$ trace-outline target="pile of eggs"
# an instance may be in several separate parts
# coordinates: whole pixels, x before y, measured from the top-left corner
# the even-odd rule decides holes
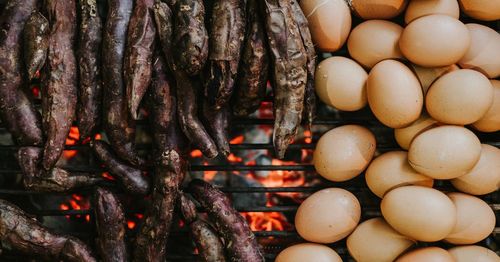
[[[475,244],[483,240],[491,234],[496,224],[495,212],[479,196],[498,191],[500,184],[500,149],[490,145],[482,144],[474,132],[500,132],[500,81],[494,79],[500,77],[500,34],[489,27],[475,23],[464,23],[459,20],[460,11],[466,16],[483,21],[500,20],[500,1],[457,0],[301,0],[300,5],[309,22],[312,39],[320,52],[333,52],[346,45],[350,57],[331,56],[318,63],[315,78],[315,88],[318,96],[324,103],[341,111],[356,111],[368,106],[382,124],[394,130],[394,138],[402,149],[377,155],[375,134],[361,125],[344,125],[326,132],[318,141],[314,154],[314,165],[317,173],[326,179],[335,182],[347,181],[364,173],[367,186],[381,201],[380,208],[382,216],[360,222],[362,206],[354,194],[342,188],[328,188],[312,194],[300,205],[295,218],[296,231],[307,243],[297,244],[282,251],[275,261],[342,261],[339,255],[327,245],[346,238],[348,253],[358,262],[396,261],[403,262],[428,261],[483,261],[500,262],[500,257],[492,251]],[[442,241],[457,246],[447,250],[437,247],[414,248],[416,243]],[[435,180],[449,180],[458,192],[443,192],[433,187]],[[404,12],[404,26],[383,19],[394,18]],[[351,29],[351,13],[365,20]]]

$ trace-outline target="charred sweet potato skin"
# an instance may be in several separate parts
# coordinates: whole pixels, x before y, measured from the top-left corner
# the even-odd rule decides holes
[[[102,75],[104,87],[103,90],[103,96],[105,103],[103,103],[103,125],[111,145],[118,156],[122,159],[127,161],[131,164],[137,166],[141,166],[145,165],[145,161],[137,153],[135,147],[135,123],[128,112],[124,79],[123,77],[124,59],[127,35],[127,30],[131,15],[133,6],[133,0],[108,0],[108,12],[106,21],[103,32],[102,55]]]
[[[0,116],[7,129],[12,135],[16,143],[20,145],[42,145],[43,143],[41,116],[35,108],[24,85],[21,54],[22,48],[21,40],[24,26],[29,16],[36,8],[36,0],[11,0],[6,3],[0,18]]]
[[[204,125],[214,141],[216,143],[219,153],[224,156],[228,156],[230,152],[229,136],[230,112],[227,104],[222,106],[219,110],[213,110],[207,100],[204,100],[203,106],[201,112]]]
[[[243,48],[240,64],[235,93],[233,98],[232,109],[234,115],[238,117],[245,117],[257,110],[265,96],[267,84],[269,68],[269,57],[264,27],[261,14],[259,11],[259,5],[258,1],[247,1],[247,30],[245,42]]]
[[[84,139],[93,135],[100,127],[102,116],[102,95],[103,89],[100,69],[101,65],[102,22],[102,20],[98,13],[96,0],[79,0],[80,21],[77,48],[77,55],[79,71],[79,83],[77,115],[78,126],[81,138]]]
[[[195,179],[189,185],[189,191],[207,212],[215,227],[224,240],[226,251],[231,261],[265,261],[255,237],[249,227],[246,221],[233,207],[228,197],[223,193],[208,183],[201,180]]]
[[[94,197],[95,218],[98,235],[97,246],[102,258],[103,262],[124,262],[128,261],[128,254],[125,241],[125,224],[126,222],[122,205],[116,195],[108,190],[101,188],[97,188]]]
[[[24,27],[23,34],[23,41],[24,61],[28,78],[31,80],[35,77],[37,72],[42,68],[45,63],[47,56],[48,45],[49,29],[49,25],[48,20],[38,11],[34,11],[31,15],[26,23]]]
[[[4,200],[0,200],[0,243],[3,248],[13,249],[22,253],[30,255],[34,255],[48,261],[55,261],[62,260],[72,262],[96,262],[89,248],[78,239],[53,233],[31,217],[18,207]]]
[[[160,46],[160,48],[163,52],[164,57],[169,57],[167,58],[171,60],[171,55],[172,37],[174,25],[173,24],[173,16],[172,9],[165,3],[160,1],[156,1],[153,7],[156,28]],[[167,61],[171,63],[172,61]]]
[[[42,102],[43,124],[47,139],[44,148],[42,165],[45,170],[49,170],[55,165],[62,153],[66,139],[75,116],[77,100],[77,74],[76,61],[73,47],[76,28],[76,5],[75,0],[48,0],[46,5],[50,29],[49,44],[46,73],[42,90]]]

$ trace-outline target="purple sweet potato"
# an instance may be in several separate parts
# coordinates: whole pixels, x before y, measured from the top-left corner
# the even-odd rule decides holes
[[[54,166],[61,156],[65,143],[67,137],[74,119],[77,101],[77,72],[75,56],[73,49],[74,40],[76,28],[76,7],[75,0],[47,0],[47,16],[50,27],[49,44],[47,64],[44,76],[42,92],[42,103],[43,125],[47,137],[44,148],[42,165],[45,170],[49,170]]]
[[[229,137],[229,130],[230,116],[229,105],[224,105],[218,110],[213,110],[208,102],[205,98],[201,112],[202,117],[204,125],[214,141],[216,143],[219,153],[227,157],[230,152]]]
[[[47,57],[49,33],[49,25],[48,20],[39,12],[37,11],[32,13],[30,17],[26,23],[24,27],[23,34],[23,42],[24,60],[26,68],[27,75],[30,81],[35,77],[37,72],[42,68],[45,63]]]
[[[24,26],[31,13],[35,10],[37,0],[8,0],[0,18],[0,117],[17,144],[22,145],[42,145],[43,143],[41,116],[35,108],[30,99],[30,96],[22,86],[27,83],[23,82],[22,60],[21,56],[22,44],[22,35]]]

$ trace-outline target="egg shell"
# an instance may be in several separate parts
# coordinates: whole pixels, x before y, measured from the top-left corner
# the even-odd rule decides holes
[[[455,205],[457,212],[457,221],[453,230],[444,240],[450,243],[458,245],[471,244],[477,243],[490,235],[493,231],[495,227],[496,221],[494,212],[487,203],[477,197],[461,193],[453,192],[455,193],[447,193],[448,197],[452,200]]]
[[[419,81],[409,68],[400,62],[393,60],[384,60],[373,67],[368,76],[367,83],[367,94],[369,106],[377,119],[385,125],[394,128],[400,128],[410,125],[413,121],[417,120],[421,113],[423,105],[423,96]]]
[[[454,258],[453,258],[449,252],[441,248],[435,247],[426,247],[411,251],[405,254],[395,261],[398,262],[455,262]]]
[[[359,222],[361,214],[361,209],[359,201],[353,194],[346,190],[339,188],[329,188],[318,191],[307,198],[298,208],[295,218],[295,223],[296,229],[300,236],[306,240],[311,242],[322,243],[332,243],[342,239],[349,235],[356,227]]]
[[[493,100],[492,104],[488,110],[483,117],[479,120],[473,123],[472,126],[476,129],[482,132],[493,132],[500,131],[500,80],[490,80],[493,87]]]
[[[366,80],[368,75],[362,67],[355,61],[345,57],[335,56],[326,59],[320,62],[316,69],[315,76],[315,89],[318,96],[324,103],[343,111],[355,111],[361,109],[366,106],[367,102],[366,91]]]
[[[405,8],[407,4],[407,0],[351,0],[347,1],[350,5],[352,11],[358,16],[366,20],[371,19],[389,19],[394,17],[400,14]]]
[[[380,61],[387,59],[398,59],[404,57],[399,49],[398,42],[403,29],[400,25],[389,21],[381,20],[368,20],[355,27],[351,32],[347,41],[347,45],[350,56],[364,66],[364,67],[371,68]]]
[[[392,190],[387,193],[382,200],[381,205],[381,211],[384,218],[388,224],[401,234],[416,240],[428,242],[438,241],[444,239],[453,229],[456,222],[456,208],[452,201],[443,193],[435,189],[419,186],[404,186]]]
[[[410,145],[414,138],[423,132],[428,130],[437,126],[439,122],[431,118],[428,114],[424,112],[417,120],[410,125],[402,128],[394,129],[394,133],[395,139],[399,146],[407,151],[409,149]]]
[[[459,0],[460,9],[467,15],[471,17],[479,20],[488,21],[492,21],[500,19],[500,1],[492,0]]]
[[[371,131],[361,126],[355,125],[345,125],[333,129],[325,133],[319,140],[314,151],[313,160],[316,171],[323,177],[329,180],[338,182],[342,181],[346,181],[359,175],[368,165],[373,157],[376,147],[376,142],[375,137]]]
[[[488,194],[499,190],[500,186],[500,149],[490,145],[482,144],[481,154],[478,162],[471,171],[464,175],[450,181],[456,189],[469,194],[480,195]]]
[[[387,261],[393,261],[408,248],[414,244],[414,241],[400,234],[388,225],[384,220],[385,219],[379,217],[368,220],[361,223],[347,239],[347,247],[350,255],[358,262]]]
[[[400,49],[404,56],[413,63],[425,67],[438,67],[451,65],[459,61],[465,54],[470,45],[470,37],[468,29],[463,23],[456,19],[446,15],[428,15],[414,20],[406,26],[401,35],[399,42]]]
[[[433,82],[440,77],[446,73],[460,69],[457,65],[454,64],[449,66],[439,67],[422,67],[411,63],[411,67],[419,80],[421,84],[422,89],[424,97],[426,96],[428,90]]]
[[[477,121],[483,117],[489,109],[493,102],[493,87],[490,81],[482,74],[476,71],[468,69],[462,69],[450,72],[437,79],[431,86],[426,96],[426,109],[430,116],[436,120],[443,123],[457,125],[465,125],[473,123]]]
[[[365,173],[366,182],[370,190],[379,197],[382,198],[386,192],[393,189],[401,186],[416,185],[429,187],[433,187],[433,179],[418,173],[408,163],[407,152],[403,151],[390,151],[392,152],[387,152],[375,158],[368,167]]]
[[[275,262],[302,262],[306,261],[325,262],[342,262],[341,257],[332,249],[324,245],[312,243],[301,243],[288,247],[280,252],[276,258]]]
[[[496,253],[491,250],[481,246],[470,245],[468,246],[460,246],[454,247],[448,250],[448,251],[452,256],[455,260],[455,262],[500,262],[500,257]]]
[[[349,8],[343,0],[305,0],[300,1],[300,5],[308,21],[312,39],[317,48],[323,51],[330,52],[338,50],[345,42],[351,29],[351,16]]]
[[[465,55],[460,60],[458,63],[462,68],[470,68],[481,72],[489,78],[496,78],[500,76],[500,34],[494,30],[486,26],[478,24],[471,23],[466,25],[470,33],[471,39],[471,43]]]
[[[437,14],[446,15],[458,19],[459,17],[460,11],[458,2],[455,0],[411,0],[409,3],[405,13],[405,22],[407,24],[416,19],[428,15]]]
[[[409,164],[417,171],[422,174],[437,179],[450,179],[459,177],[465,175],[473,168],[480,158],[481,152],[481,143],[475,134],[466,128],[458,126],[451,126],[447,125],[433,128],[422,133],[415,138],[411,144],[408,153]]]

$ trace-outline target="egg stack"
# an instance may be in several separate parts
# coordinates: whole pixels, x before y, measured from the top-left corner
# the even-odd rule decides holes
[[[380,261],[484,261],[499,262],[500,258],[492,251],[480,246],[474,246],[492,233],[496,223],[495,214],[491,207],[477,196],[496,192],[500,186],[500,148],[482,143],[476,134],[480,132],[500,132],[500,56],[500,34],[480,22],[500,20],[500,1],[460,0],[301,0],[300,4],[308,19],[312,37],[318,50],[326,58],[318,64],[315,77],[315,90],[322,102],[340,111],[356,111],[368,106],[377,120],[394,131],[394,137],[402,150],[376,154],[376,136],[368,129],[359,125],[348,125],[337,127],[325,133],[318,142],[314,154],[314,166],[319,175],[332,182],[343,182],[364,174],[367,186],[375,196],[381,198],[380,206],[381,216],[361,222],[361,207],[357,197],[343,188],[329,188],[314,193],[301,204],[295,218],[296,229],[302,238],[310,242],[289,247],[280,253],[276,261],[342,261],[338,254],[326,245],[346,238],[348,252],[357,261],[375,262]],[[450,180],[457,192],[443,192],[433,187],[435,180]],[[438,241],[457,246],[447,250],[428,244],[420,248],[418,243],[432,243]],[[351,15],[364,19],[352,29]],[[348,56],[339,56],[335,52],[347,46]],[[467,22],[474,18],[476,23],[464,23],[459,19],[460,11]],[[395,18],[399,23],[385,20]]]

